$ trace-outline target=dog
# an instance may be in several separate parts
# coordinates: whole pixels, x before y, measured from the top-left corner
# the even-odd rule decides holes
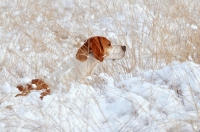
[[[86,77],[93,74],[94,71],[98,64],[104,61],[105,60],[117,60],[123,58],[125,55],[126,50],[126,46],[118,45],[112,45],[110,41],[106,38],[102,36],[95,36],[87,39],[84,43],[78,50],[75,57],[68,60],[67,59],[67,64],[63,66],[63,69],[57,72],[52,74],[49,78],[45,78],[44,80],[40,79],[41,83],[49,84],[45,87],[44,88],[40,98],[42,99],[45,96],[49,94],[50,94],[49,86],[54,87],[54,85],[58,83],[59,82],[70,82],[75,80],[76,81],[85,82]],[[23,88],[21,85],[17,87],[22,93],[22,94],[18,94],[17,96],[21,96],[26,95],[31,92],[29,91],[35,89],[31,88],[27,87],[30,86],[34,84],[34,85],[38,91],[37,86],[38,85],[36,85],[33,83],[26,86],[27,88]],[[38,86],[40,86],[39,90],[43,89],[42,88],[39,84]],[[34,82],[34,79],[31,81]],[[45,89],[47,90],[49,91],[45,91]],[[24,90],[25,94],[23,94]]]
[[[72,58],[68,60],[66,65],[64,65],[62,70],[53,75],[56,79],[54,80],[59,81],[57,80],[65,82],[68,81],[74,81],[74,80],[82,82],[82,83],[85,82],[86,77],[92,75],[95,69],[98,65],[99,64],[105,60],[117,60],[122,58],[125,56],[126,46],[118,45],[112,45],[110,41],[106,38],[101,36],[95,36],[85,40],[85,41],[83,45],[79,48],[76,54],[76,57]]]

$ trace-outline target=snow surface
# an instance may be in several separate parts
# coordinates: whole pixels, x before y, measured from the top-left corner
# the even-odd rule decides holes
[[[41,132],[124,132],[187,132],[200,131],[200,95],[200,89],[199,85],[200,81],[200,65],[188,61],[182,63],[178,62],[174,62],[157,70],[144,71],[140,69],[132,69],[132,64],[136,63],[134,57],[138,58],[137,47],[137,41],[144,41],[134,35],[142,36],[142,38],[148,37],[149,28],[142,24],[147,23],[151,25],[151,20],[157,17],[145,6],[141,6],[142,2],[120,0],[112,1],[70,0],[64,0],[52,2],[48,5],[49,1],[30,2],[26,1],[7,1],[0,1],[1,12],[2,23],[7,26],[0,26],[0,35],[1,39],[0,50],[1,55],[0,57],[1,67],[0,72],[1,78],[0,82],[1,86],[0,91],[0,130],[5,132],[9,131],[28,132],[32,131]],[[34,78],[47,76],[61,67],[64,61],[73,56],[78,47],[77,43],[82,42],[87,38],[96,35],[100,35],[108,37],[115,44],[122,44],[127,46],[127,55],[121,60],[125,62],[115,62],[116,68],[111,76],[111,72],[105,72],[87,77],[89,83],[83,84],[76,82],[66,82],[66,84],[58,83],[51,95],[45,96],[43,100],[40,100],[40,92],[32,91],[27,97],[15,97],[19,92],[16,87],[17,84],[25,84],[29,82]],[[187,24],[186,26],[194,30],[199,30],[197,24]],[[147,55],[139,56],[142,61],[148,61],[144,59]],[[136,56],[130,55],[134,47]],[[125,71],[124,69],[119,72],[122,66],[130,70]],[[53,12],[53,14],[48,14],[48,11]],[[154,62],[150,60],[149,65]],[[177,27],[172,24],[172,28]],[[100,66],[97,70],[101,71]]]
[[[75,82],[69,83],[70,87],[69,91],[65,93],[57,91],[47,96],[41,101],[39,97],[39,92],[33,92],[26,97],[14,97],[17,92],[17,90],[13,93],[10,92],[12,88],[7,82],[3,86],[2,93],[8,94],[1,102],[0,108],[1,118],[0,127],[8,131],[13,131],[17,129],[19,131],[86,131],[103,131],[107,132],[114,131],[126,131],[157,132],[174,131],[178,129],[180,131],[199,131],[199,124],[200,92],[199,88],[200,76],[200,65],[190,62],[178,63],[180,62],[174,62],[169,65],[161,69],[153,71],[138,71],[136,76],[116,82],[113,78],[105,73],[101,73],[98,78],[102,79],[105,83],[104,87],[100,89],[93,84],[82,84]],[[25,83],[30,79],[22,77],[21,81]],[[194,125],[190,125],[192,121]]]

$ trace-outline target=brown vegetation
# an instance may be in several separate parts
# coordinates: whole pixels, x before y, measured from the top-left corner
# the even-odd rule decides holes
[[[31,83],[24,85],[19,85],[17,86],[18,90],[22,92],[22,93],[16,95],[15,97],[22,96],[27,96],[31,91],[32,90],[37,90],[35,91],[42,90],[42,92],[40,98],[43,99],[43,97],[50,94],[50,86],[49,88],[48,84],[45,83],[44,80],[40,79],[33,79],[31,82]]]

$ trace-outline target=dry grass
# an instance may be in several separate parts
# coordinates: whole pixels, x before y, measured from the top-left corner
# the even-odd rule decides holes
[[[82,1],[76,2],[71,2],[71,4],[66,4],[62,0],[53,2],[45,1],[32,2],[30,1],[17,1],[10,3],[7,1],[2,1],[1,16],[0,25],[1,23],[1,48],[5,57],[1,57],[0,60],[5,65],[11,70],[15,67],[19,69],[15,63],[16,58],[23,65],[31,68],[33,73],[29,74],[29,69],[22,69],[17,72],[18,76],[29,76],[31,75],[42,76],[40,70],[45,70],[47,74],[54,71],[58,68],[56,64],[62,61],[62,58],[69,56],[73,56],[73,54],[84,40],[89,37],[95,35],[99,35],[108,36],[113,42],[115,45],[121,43],[125,45],[132,44],[132,48],[130,48],[124,61],[125,65],[126,72],[129,72],[136,67],[144,69],[157,69],[173,61],[182,61],[190,60],[199,63],[199,30],[193,28],[199,28],[199,19],[198,15],[200,10],[198,1],[164,1],[139,2],[135,1],[133,2],[127,1],[122,7],[120,2],[113,3],[111,2],[99,2],[101,1],[91,2]],[[6,61],[8,56],[10,61]],[[116,35],[111,36],[112,32]]]
[[[198,26],[199,20],[198,15],[200,10],[199,10],[198,6],[200,3],[197,1],[180,1],[182,0],[174,1],[169,1],[171,0],[165,1],[157,1],[145,2],[143,8],[144,12],[147,16],[147,17],[143,24],[144,30],[141,32],[144,32],[143,38],[140,38],[140,40],[144,46],[145,52],[150,53],[150,58],[154,61],[153,69],[155,65],[164,63],[168,64],[174,61],[178,61],[182,62],[188,60],[193,61],[199,64],[199,57],[198,52],[199,46],[198,41],[200,33],[198,29],[199,29],[199,24]],[[146,33],[146,29],[148,29],[147,31]]]
[[[122,2],[119,0],[117,2],[96,0],[98,1],[82,0],[77,1],[59,0],[55,1],[41,0],[37,1],[17,0],[13,1],[3,0],[0,3],[0,63],[1,68],[0,75],[5,77],[0,80],[0,84],[4,84],[4,82],[8,82],[14,86],[18,85],[18,79],[22,77],[41,78],[61,68],[57,64],[62,63],[64,58],[74,56],[77,49],[86,38],[95,35],[100,35],[108,37],[115,44],[123,44],[129,47],[126,56],[123,60],[112,62],[102,64],[102,68],[98,68],[97,72],[105,72],[113,76],[120,74],[124,75],[133,72],[136,67],[143,69],[158,69],[174,61],[178,61],[183,62],[189,60],[200,64],[200,32],[199,28],[200,18],[200,2],[197,0],[163,0],[159,1],[155,0],[141,2],[140,0],[127,0]],[[108,68],[111,66],[117,68]]]

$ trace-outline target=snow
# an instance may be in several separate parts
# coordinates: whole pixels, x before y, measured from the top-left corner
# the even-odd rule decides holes
[[[147,23],[151,24],[150,21],[156,17],[148,7],[137,4],[131,6],[124,1],[117,1],[121,8],[118,10],[115,4],[109,1],[99,3],[107,5],[102,7],[98,2],[86,1],[61,0],[61,6],[59,3],[51,3],[59,14],[48,14],[48,11],[54,10],[48,5],[43,4],[46,11],[45,13],[35,12],[26,12],[29,7],[28,2],[24,2],[24,10],[14,10],[16,6],[1,14],[4,19],[11,16],[18,17],[17,24],[12,20],[15,29],[10,28],[7,32],[3,32],[3,27],[0,26],[0,37],[7,39],[1,42],[0,58],[1,66],[0,72],[1,78],[0,82],[1,86],[0,91],[0,129],[4,131],[17,131],[21,132],[39,131],[58,132],[62,131],[66,132],[70,131],[80,132],[84,131],[93,132],[119,132],[123,131],[144,132],[161,132],[178,131],[185,132],[200,131],[199,113],[200,103],[200,65],[190,61],[180,62],[174,61],[167,65],[161,64],[164,67],[154,70],[147,70],[132,66],[135,61],[130,51],[141,45],[133,45],[133,42],[141,41],[131,31],[133,27],[138,29],[135,31],[139,37],[141,32],[148,32],[149,28],[142,25],[148,19]],[[99,35],[108,37],[115,44],[122,44],[127,46],[127,53],[125,57],[122,61],[112,62],[107,61],[97,68],[96,74],[87,77],[87,83],[71,82],[58,82],[55,87],[51,87],[52,92],[41,100],[40,95],[41,91],[33,91],[26,96],[15,97],[19,92],[16,87],[19,84],[25,84],[30,83],[32,79],[52,75],[54,71],[59,71],[61,67],[67,63],[68,58],[73,57],[75,52],[80,45],[76,44],[83,42],[88,36]],[[107,63],[112,63],[112,72],[106,71],[102,72],[101,66],[110,64]],[[191,24],[185,25],[193,30],[198,30],[198,26]],[[19,20],[21,15],[28,16],[23,24]],[[136,68],[128,71],[118,68],[121,64],[123,69],[132,67]],[[137,25],[135,22],[130,18],[137,18]],[[135,50],[136,58],[138,57],[139,51]],[[62,28],[67,32],[59,33]],[[2,4],[7,6],[6,2],[0,2]],[[145,16],[146,11],[151,16]],[[128,60],[124,66],[123,60]],[[111,12],[104,11],[112,8]],[[41,11],[38,6],[36,11]],[[52,23],[54,18],[57,23]],[[28,40],[24,34],[28,34]],[[33,17],[30,22],[29,17]],[[144,30],[139,28],[143,26]],[[155,40],[161,40],[156,37]],[[34,89],[37,86],[33,84]],[[8,5],[16,2],[8,3]],[[64,16],[60,15],[64,12]]]
[[[1,127],[10,131],[14,130],[14,128],[10,128],[6,125],[11,124],[20,131],[32,130],[36,129],[39,131],[61,131],[79,131],[83,130],[94,131],[165,131],[180,127],[182,131],[186,131],[199,130],[198,127],[194,128],[189,123],[189,122],[198,120],[198,108],[200,107],[199,96],[199,84],[200,66],[192,62],[186,62],[182,63],[174,62],[169,65],[161,69],[153,71],[140,71],[137,76],[116,82],[112,77],[105,73],[102,73],[98,76],[105,81],[105,85],[103,89],[99,89],[89,84],[82,84],[75,82],[71,82],[69,92],[63,93],[58,91],[47,96],[41,101],[39,97],[39,92],[31,92],[28,96],[15,98],[13,94],[9,94],[12,89],[8,82],[4,84],[2,91],[8,94],[4,100],[1,103],[1,119],[5,119],[1,123]],[[30,78],[25,78],[21,79],[22,83],[30,82]],[[182,125],[180,126],[180,121]]]
[[[186,26],[192,28],[190,29],[197,30],[198,28],[199,27],[193,24],[189,25],[191,24],[187,24]]]

